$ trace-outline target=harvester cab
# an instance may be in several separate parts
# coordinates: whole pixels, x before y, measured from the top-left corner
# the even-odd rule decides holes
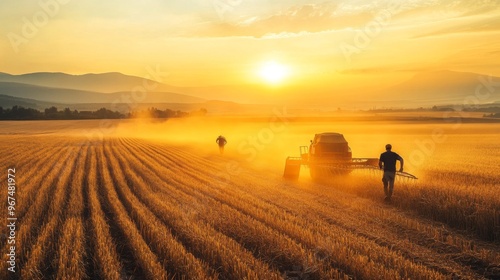
[[[322,133],[315,135],[314,140],[311,140],[311,144],[309,148],[309,159],[316,162],[321,162],[350,161],[352,158],[352,153],[347,141],[345,139],[343,135],[338,133]]]
[[[374,171],[379,170],[378,163],[378,158],[353,158],[351,149],[347,141],[342,134],[338,133],[327,132],[325,133],[316,134],[313,140],[311,140],[310,146],[300,146],[300,157],[287,157],[284,172],[284,178],[295,180],[299,178],[301,166],[304,165],[309,168],[310,176],[314,179],[327,179],[331,177],[348,174],[354,170],[365,169]],[[398,172],[396,175],[411,179],[416,179],[416,177],[408,173],[402,172]]]

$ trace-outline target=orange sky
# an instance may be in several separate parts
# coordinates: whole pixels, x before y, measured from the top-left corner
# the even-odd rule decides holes
[[[458,1],[436,0],[406,1],[331,1],[197,0],[181,1],[147,0],[143,1],[117,0],[97,1],[44,0],[40,1],[0,1],[0,32],[4,35],[0,41],[0,71],[15,74],[43,71],[64,72],[73,74],[115,72],[141,76],[147,75],[146,67],[158,67],[169,73],[167,84],[182,86],[253,84],[266,83],[259,75],[260,67],[270,60],[287,67],[288,73],[282,84],[348,87],[356,87],[362,82],[364,86],[381,86],[398,82],[420,71],[442,69],[475,72],[500,76],[500,1]]]

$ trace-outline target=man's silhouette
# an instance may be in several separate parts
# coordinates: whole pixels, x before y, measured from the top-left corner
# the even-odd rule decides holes
[[[223,154],[224,150],[224,147],[227,143],[227,141],[224,136],[220,135],[216,140],[217,145],[218,143],[220,154]]]
[[[392,147],[391,143],[386,145],[386,151],[380,155],[379,164],[380,169],[384,170],[382,181],[384,185],[384,191],[386,196],[385,201],[390,202],[394,187],[394,183],[396,172],[396,161],[400,160],[400,167],[399,172],[403,172],[404,161],[403,158],[396,153],[391,151]]]

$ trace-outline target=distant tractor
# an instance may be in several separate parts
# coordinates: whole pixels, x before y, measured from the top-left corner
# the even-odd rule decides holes
[[[285,178],[294,180],[298,179],[300,173],[300,169],[302,165],[308,166],[310,171],[310,176],[314,179],[325,179],[336,176],[346,175],[356,169],[364,169],[379,170],[378,163],[378,158],[352,158],[352,151],[343,135],[339,133],[324,133],[316,134],[309,147],[307,146],[300,146],[300,157],[287,157],[284,173]],[[416,177],[410,174],[401,172],[396,175],[416,179]]]

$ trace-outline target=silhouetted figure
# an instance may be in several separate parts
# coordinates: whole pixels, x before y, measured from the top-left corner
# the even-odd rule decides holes
[[[390,202],[394,187],[394,183],[396,174],[396,161],[400,160],[400,167],[399,172],[403,172],[404,161],[403,158],[396,153],[391,151],[393,145],[390,144],[385,145],[386,151],[380,155],[379,164],[380,169],[384,170],[382,181],[384,185],[384,191],[386,196],[385,199],[386,202]]]
[[[223,154],[224,150],[224,147],[227,143],[227,141],[224,136],[220,135],[216,140],[217,145],[218,143],[220,154]]]

